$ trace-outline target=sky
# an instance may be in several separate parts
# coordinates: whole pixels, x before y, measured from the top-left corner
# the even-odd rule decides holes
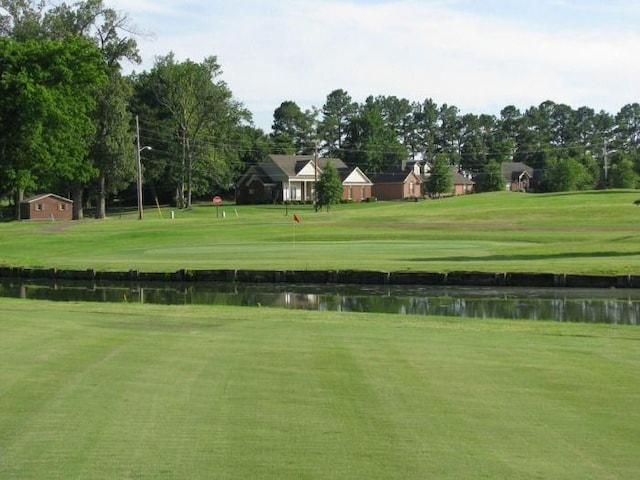
[[[369,96],[394,96],[418,103],[430,98],[439,105],[455,105],[463,113],[499,115],[504,106],[513,105],[522,110],[549,100],[576,108],[585,106],[615,114],[626,104],[640,102],[640,0],[240,0],[105,0],[105,4],[127,15],[134,30],[142,35],[136,37],[143,61],[140,65],[123,65],[126,73],[151,70],[155,58],[173,52],[178,60],[200,61],[209,56],[217,56],[225,81],[237,99],[253,114],[254,125],[269,133],[275,109],[284,101],[295,101],[302,110],[323,106],[329,93],[343,88],[359,104]]]

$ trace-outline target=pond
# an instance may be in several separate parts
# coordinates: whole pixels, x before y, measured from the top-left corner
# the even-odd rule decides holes
[[[182,283],[112,283],[69,281],[45,281],[0,278],[0,297],[10,297],[59,301],[128,302],[177,305],[182,304],[194,304],[272,307],[309,310],[429,315],[478,318],[498,318],[518,320],[549,320],[561,322],[579,322],[636,325],[640,324],[640,289],[599,289],[460,287],[349,285],[255,284],[214,282]]]

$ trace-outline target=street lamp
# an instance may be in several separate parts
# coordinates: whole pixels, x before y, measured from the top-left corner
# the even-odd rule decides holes
[[[139,146],[137,149],[136,167],[137,173],[137,193],[138,207],[139,219],[142,220],[143,218],[143,206],[142,183],[141,155],[141,151],[149,150],[153,149],[149,146],[145,146],[141,148]]]

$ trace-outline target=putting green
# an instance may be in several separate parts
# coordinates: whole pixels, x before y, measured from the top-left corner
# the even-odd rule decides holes
[[[380,269],[401,270],[415,268],[416,261],[435,261],[441,258],[453,257],[461,255],[479,259],[510,249],[521,251],[535,244],[528,242],[462,241],[458,242],[442,241],[409,242],[395,241],[305,242],[291,240],[291,242],[239,243],[213,243],[209,245],[175,245],[171,247],[159,248],[150,247],[138,250],[135,262],[136,267],[142,270],[153,269],[155,265],[182,265],[186,268],[210,268],[231,269],[242,268],[249,263],[253,268],[276,269],[298,269],[313,268],[340,269],[340,264],[336,262],[336,252],[339,251],[341,256],[349,258],[349,268],[372,269],[372,258]],[[115,264],[123,261],[113,250],[110,254]],[[130,256],[130,252],[123,252],[126,257]]]

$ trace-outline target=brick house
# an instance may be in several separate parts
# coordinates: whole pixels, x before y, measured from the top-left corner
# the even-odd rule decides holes
[[[360,202],[368,200],[372,195],[373,182],[357,167],[351,169],[347,168],[339,171],[342,180],[343,190],[342,200],[347,200],[355,202]]]
[[[520,162],[504,162],[501,166],[503,175],[505,180],[505,188],[509,191],[526,191],[530,190],[532,180],[534,176],[534,172],[532,168],[525,164]]]
[[[458,168],[454,166],[451,167],[452,172],[453,194],[455,196],[468,194],[473,192],[475,186],[475,182],[470,178],[462,173],[458,171]]]
[[[415,198],[420,198],[422,195],[422,179],[412,170],[407,171],[395,170],[373,175],[371,179],[373,183],[372,191],[372,195],[379,200],[401,200]]]
[[[251,167],[236,181],[236,204],[261,204],[291,202],[313,202],[315,194],[315,183],[320,177],[324,168],[330,163],[338,172],[342,180],[343,190],[343,200],[363,201],[371,196],[372,181],[357,167],[351,168],[338,158],[317,158],[312,155],[269,155],[267,159],[257,165]]]
[[[20,220],[71,220],[73,213],[73,201],[69,199],[52,193],[42,194],[23,200],[20,205]]]

